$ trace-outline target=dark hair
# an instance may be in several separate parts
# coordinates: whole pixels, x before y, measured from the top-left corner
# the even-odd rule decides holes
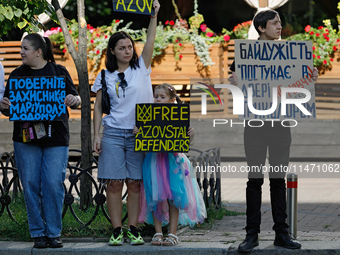
[[[277,11],[273,10],[266,10],[258,13],[255,17],[253,21],[254,26],[257,32],[261,35],[261,31],[259,30],[259,26],[263,27],[261,28],[266,28],[267,23],[269,20],[273,20],[279,14]]]
[[[133,55],[131,60],[130,61],[130,67],[136,69],[136,66],[139,67],[138,60],[138,56],[135,49],[135,45],[133,40],[130,35],[123,31],[120,31],[115,33],[110,37],[107,48],[105,64],[108,71],[113,72],[118,69],[117,61],[116,56],[112,54],[111,49],[114,50],[116,46],[118,41],[122,39],[128,39],[131,41],[133,48]]]
[[[173,85],[172,85],[168,83],[163,83],[163,84],[156,86],[154,90],[159,89],[163,89],[165,91],[166,95],[168,95],[170,99],[174,99],[175,98],[178,104],[182,103],[181,99],[179,97],[176,92],[176,90]]]
[[[29,34],[24,37],[23,40],[28,40],[35,51],[36,51],[39,49],[43,50],[42,51],[44,60],[55,62],[54,56],[53,55],[52,46],[51,42],[48,37],[44,37],[39,34],[35,33],[31,33],[33,34]]]

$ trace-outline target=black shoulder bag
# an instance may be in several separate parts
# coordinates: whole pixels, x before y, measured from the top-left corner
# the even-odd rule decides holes
[[[101,71],[101,75],[102,93],[102,112],[106,114],[110,114],[110,100],[109,95],[107,91],[107,88],[105,76],[105,71],[103,68]]]

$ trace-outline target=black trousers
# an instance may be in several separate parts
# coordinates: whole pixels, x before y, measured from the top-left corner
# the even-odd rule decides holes
[[[279,231],[283,228],[287,228],[286,220],[287,216],[286,211],[286,188],[284,167],[289,165],[289,156],[291,140],[290,127],[283,127],[280,122],[275,122],[272,128],[272,122],[264,121],[263,127],[252,127],[246,126],[244,132],[244,144],[246,157],[248,166],[255,171],[249,172],[246,193],[246,202],[247,206],[246,215],[247,216],[246,227],[247,232],[253,232],[260,233],[261,215],[262,190],[263,178],[263,173],[267,152],[269,150],[269,161],[270,169],[267,166],[266,170],[269,174],[272,215],[274,223],[273,230]],[[269,170],[274,170],[270,173]]]

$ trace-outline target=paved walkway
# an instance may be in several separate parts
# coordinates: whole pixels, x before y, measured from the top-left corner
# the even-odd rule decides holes
[[[298,176],[298,201],[297,238],[301,241],[339,241],[340,235],[340,179],[335,175],[340,175],[339,173],[329,174],[323,174],[328,178],[320,178],[312,173],[307,174],[297,172]],[[233,243],[237,244],[245,238],[245,215],[224,217],[222,220],[216,222],[211,230],[193,230],[188,228],[180,233],[181,240],[186,241],[205,241],[214,242]],[[245,199],[246,183],[247,180],[245,176],[227,173],[223,174],[222,183],[222,199],[228,210],[246,213]],[[266,176],[262,189],[262,217],[261,232],[259,236],[260,241],[274,241],[275,233],[272,229],[273,223],[270,204],[269,180]],[[223,165],[232,165],[239,169],[247,164],[243,162],[234,162],[232,163],[224,163]],[[300,164],[303,170],[307,166],[311,167],[311,163],[307,163],[291,162],[299,168]],[[322,163],[313,163],[322,166],[323,164],[329,168],[332,163]],[[238,176],[240,178],[227,178],[226,175],[233,177]]]

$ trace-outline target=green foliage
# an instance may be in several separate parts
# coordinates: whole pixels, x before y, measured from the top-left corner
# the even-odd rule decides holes
[[[17,27],[26,31],[38,32],[41,25],[38,21],[37,18],[38,15],[45,12],[51,14],[54,12],[53,7],[44,0],[29,0],[31,1],[23,0],[9,0],[3,1],[0,5],[0,38],[11,30],[15,27]]]
[[[211,61],[209,49],[212,43],[229,41],[232,32],[225,29],[222,30],[222,34],[218,35],[203,24],[198,23],[203,21],[203,17],[201,14],[199,19],[191,19],[191,23],[195,25],[190,29],[186,20],[166,21],[164,26],[160,22],[156,29],[156,36],[152,58],[163,53],[163,50],[167,48],[169,43],[173,43],[175,59],[178,61],[182,59],[182,55],[180,53],[183,48],[183,43],[190,43],[194,45],[195,51],[204,66],[212,65],[215,64]],[[103,53],[106,49],[108,41],[111,35],[118,31],[125,31],[136,41],[146,42],[147,34],[147,29],[135,30],[130,29],[132,22],[130,22],[123,27],[119,27],[123,22],[123,20],[114,19],[110,26],[102,26],[95,28],[89,25],[87,26],[88,32],[88,41],[87,45],[89,58],[95,61],[93,68],[93,70],[96,70],[101,59]],[[50,30],[46,31],[44,36],[49,36],[51,41],[61,45],[61,48],[64,48],[63,44],[64,42],[63,35],[60,28],[51,28]],[[78,25],[74,20],[69,23],[69,30],[75,44],[77,43],[78,37]]]
[[[198,224],[194,227],[196,228],[211,229],[213,225],[216,220],[222,220],[224,216],[232,216],[245,215],[245,213],[239,213],[241,212],[227,210],[226,206],[222,205],[218,207],[216,206],[211,206],[208,208],[207,209],[207,217],[206,221],[202,224]]]
[[[12,197],[12,201],[9,206],[14,218],[18,222],[16,222],[11,219],[6,211],[0,216],[0,240],[31,241],[28,224],[24,198],[22,192]],[[96,237],[94,238],[102,237],[109,238],[113,230],[111,223],[106,218],[100,208],[98,214],[92,223],[88,227],[83,227],[74,217],[68,209],[62,221],[62,229],[61,238],[69,237],[67,238],[82,237]],[[219,207],[211,206],[207,211],[207,220],[202,224],[198,224],[194,227],[197,229],[202,229],[211,228],[213,224],[216,220],[220,220],[225,216],[232,216],[243,215],[245,214],[234,211],[230,211],[223,205]],[[85,223],[92,219],[96,209],[96,206],[92,206],[85,210],[80,210],[79,203],[75,202],[72,206],[75,213],[82,222]],[[143,236],[153,236],[155,232],[154,226],[147,224],[139,224]],[[162,227],[164,235],[168,232],[169,224]],[[126,203],[123,203],[123,218],[127,211]],[[125,221],[123,230],[126,231],[127,225],[127,221]],[[106,203],[103,208],[107,212]]]
[[[113,12],[113,8],[112,1],[102,1],[90,0],[84,0],[85,6],[84,5],[85,10],[85,19],[92,24],[95,21],[97,25],[110,24],[108,23],[112,20]],[[68,1],[67,5],[63,8],[64,15],[72,17],[74,13],[77,13],[77,1]]]
[[[9,205],[10,210],[13,216],[16,221],[10,218],[6,210],[3,213],[0,218],[0,240],[15,240],[30,241],[31,239],[30,237],[26,211],[25,208],[25,203],[24,198],[22,192],[12,197],[11,203]]]
[[[0,218],[0,240],[31,241],[24,198],[22,193],[20,193],[13,197],[9,207],[16,222],[10,218],[6,210],[3,213]],[[61,237],[109,237],[113,231],[111,223],[106,218],[100,208],[96,218],[89,226],[82,228],[82,226],[73,216],[68,207],[68,209],[62,221],[62,230]],[[93,216],[97,207],[93,206],[84,211],[80,210],[79,203],[75,202],[72,206],[75,213],[82,222],[85,223],[89,221]],[[126,214],[127,210],[126,204],[123,202],[123,216]],[[107,211],[106,204],[105,204],[103,209]]]
[[[241,213],[234,211],[228,211],[226,207],[222,205],[222,206],[215,208],[217,207],[212,206],[208,208],[207,213],[208,217],[207,218],[214,221],[215,220],[220,220],[225,216],[232,216],[245,215],[245,213]]]
[[[64,237],[109,237],[113,231],[111,223],[109,222],[100,210],[97,216],[93,222],[89,226],[82,228],[80,223],[76,221],[69,209],[68,209],[62,221],[62,231],[61,236]],[[95,206],[91,206],[84,211],[80,209],[79,204],[74,202],[73,208],[78,217],[84,223],[88,222],[93,216],[95,212],[96,208]],[[124,203],[123,210],[123,216],[126,212],[126,206]]]
[[[163,53],[169,43],[173,43],[174,54],[176,61],[182,60],[181,50],[183,50],[183,43],[190,43],[194,45],[196,55],[198,56],[204,66],[214,65],[211,59],[209,49],[212,43],[229,41],[232,33],[225,29],[223,29],[222,34],[217,35],[204,24],[202,24],[204,17],[198,13],[198,1],[194,0],[194,15],[189,18],[189,23],[181,18],[175,21],[166,21],[164,26],[160,23],[157,27],[157,29],[152,58]],[[88,49],[88,57],[96,62],[95,63],[92,70],[96,70],[101,60],[103,52],[105,51],[110,36],[117,31],[124,31],[131,35],[134,40],[140,40],[146,43],[147,33],[146,29],[136,30],[130,29],[132,22],[129,23],[122,28],[118,29],[118,25],[124,21],[115,19],[112,23],[110,27],[104,26],[96,28],[88,29],[88,41],[87,45]],[[52,41],[60,44],[64,43],[61,37],[63,35],[55,35],[54,32],[47,31],[48,35],[45,32],[45,36],[49,36]],[[73,29],[70,29],[72,37],[75,38],[73,34]],[[100,5],[101,6],[106,10],[106,5]],[[57,31],[54,27],[52,31]]]

